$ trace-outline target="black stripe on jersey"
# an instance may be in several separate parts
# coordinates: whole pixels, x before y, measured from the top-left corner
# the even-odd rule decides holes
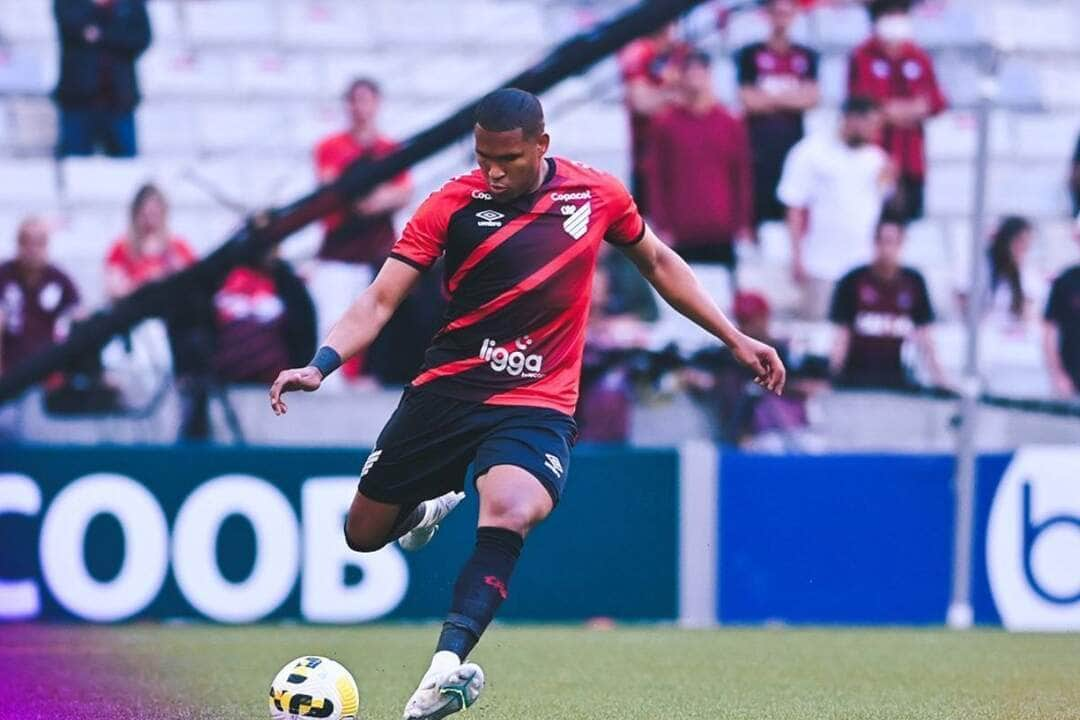
[[[504,226],[525,213],[514,205],[504,205],[487,200],[474,199],[451,215],[447,228],[447,238],[445,246],[445,278],[447,283],[466,260],[488,237],[501,230]],[[493,220],[487,220],[477,215],[487,211],[498,213],[501,216]]]
[[[562,228],[563,217],[556,215],[548,214],[539,216],[489,254],[471,270],[451,298],[446,315],[446,323],[450,322],[478,308],[520,284],[578,242]]]
[[[478,353],[485,338],[501,343],[515,339],[549,323],[568,311],[591,287],[590,281],[595,265],[584,256],[566,266],[532,290],[524,294],[505,307],[468,326],[448,332],[437,333],[425,358],[424,368],[428,369]],[[535,338],[539,343],[543,338]]]

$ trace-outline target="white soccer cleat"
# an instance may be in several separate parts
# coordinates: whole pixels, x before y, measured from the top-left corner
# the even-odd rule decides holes
[[[446,674],[426,677],[407,703],[402,720],[438,720],[472,706],[476,701],[485,684],[484,674],[481,668],[474,663],[465,663]]]
[[[406,551],[415,551],[424,547],[432,540],[438,529],[438,523],[448,515],[465,497],[464,492],[451,492],[439,497],[424,502],[425,515],[418,526],[398,539],[399,546]]]

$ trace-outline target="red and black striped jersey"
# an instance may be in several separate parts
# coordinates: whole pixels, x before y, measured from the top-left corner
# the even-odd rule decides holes
[[[454,178],[426,199],[411,218],[390,256],[424,271],[444,255],[444,284],[450,300],[443,326],[432,340],[421,371],[411,384],[450,397],[499,405],[539,406],[573,415],[576,404],[593,276],[602,239],[617,245],[630,245],[642,239],[646,227],[631,196],[619,181],[606,173],[567,159],[550,157],[544,183],[534,192],[505,204],[492,199],[480,170]]]

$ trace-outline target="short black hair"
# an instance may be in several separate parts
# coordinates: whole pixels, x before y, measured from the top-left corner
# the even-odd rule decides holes
[[[854,115],[864,116],[875,111],[879,108],[877,101],[870,97],[859,95],[854,95],[848,97],[844,102],[841,109],[843,115],[847,116]]]
[[[884,204],[875,227],[875,240],[879,235],[880,231],[883,226],[890,225],[895,225],[906,231],[909,219],[900,204],[896,202],[894,198]]]
[[[350,100],[358,88],[365,88],[371,91],[376,97],[381,97],[381,88],[378,82],[373,78],[365,76],[361,76],[353,79],[349,84],[344,95],[345,100]]]
[[[905,13],[910,12],[913,3],[912,0],[872,0],[867,3],[867,8],[870,14],[871,20],[875,21],[883,15],[891,13]]]
[[[543,109],[539,99],[531,93],[515,88],[502,88],[486,95],[477,106],[474,119],[476,124],[490,132],[506,132],[521,128],[524,137],[536,137],[544,132],[545,127]]]

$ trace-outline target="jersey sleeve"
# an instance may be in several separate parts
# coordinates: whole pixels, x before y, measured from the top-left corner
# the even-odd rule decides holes
[[[1065,321],[1064,301],[1065,291],[1064,293],[1065,277],[1063,274],[1052,284],[1044,313],[1044,319],[1052,323],[1061,324]]]
[[[914,271],[913,276],[917,296],[914,300],[912,312],[912,319],[916,326],[925,326],[931,324],[935,319],[930,298],[928,289],[924,278],[921,273]]]
[[[737,71],[737,82],[739,86],[751,86],[757,83],[758,70],[755,55],[755,46],[752,45],[744,47],[737,52],[735,59]]]
[[[645,224],[634,200],[627,189],[619,182],[613,178],[609,178],[608,189],[610,208],[609,220],[604,239],[611,244],[619,246],[628,246],[638,243],[644,236]]]
[[[443,253],[446,243],[450,217],[455,210],[454,202],[445,188],[431,194],[418,208],[406,225],[400,238],[391,249],[390,256],[421,271],[429,269]]]
[[[931,115],[937,115],[944,111],[948,106],[948,102],[943,93],[938,82],[932,59],[928,55],[924,55],[922,61],[924,66],[925,88],[925,96],[930,108]]]
[[[811,81],[817,82],[819,75],[820,54],[816,51],[807,47],[805,51],[808,65],[805,79]]]
[[[854,273],[849,273],[838,282],[833,293],[830,306],[829,319],[833,324],[849,327],[854,323],[856,312],[856,305],[854,295],[855,277]]]

